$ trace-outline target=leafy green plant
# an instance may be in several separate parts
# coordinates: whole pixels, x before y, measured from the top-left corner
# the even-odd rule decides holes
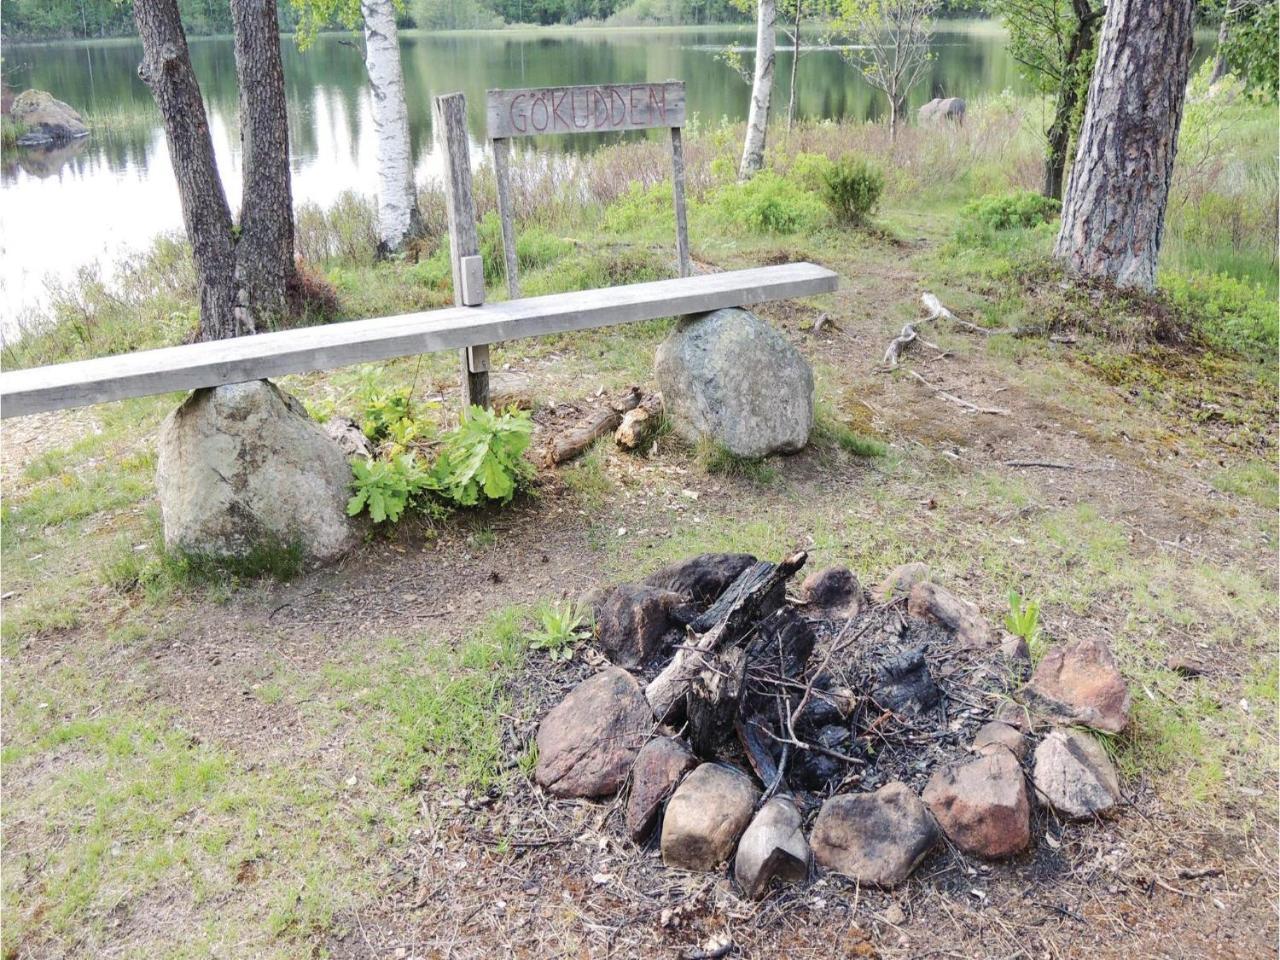
[[[1189,275],[1169,273],[1162,277],[1160,283],[1172,304],[1219,350],[1243,355],[1264,363],[1273,362],[1280,344],[1280,319],[1274,298],[1260,285],[1252,284],[1225,274],[1196,273]]]
[[[540,627],[527,635],[528,642],[532,649],[545,651],[552,660],[568,660],[572,658],[577,643],[588,636],[591,629],[588,617],[572,603],[564,604],[543,604],[536,613]]]
[[[834,163],[824,154],[803,152],[797,154],[792,160],[787,172],[787,177],[805,189],[817,193],[821,193],[827,176],[834,167]]]
[[[1005,619],[1005,626],[1013,634],[1025,640],[1033,661],[1038,661],[1043,653],[1043,639],[1039,616],[1041,607],[1038,602],[1025,599],[1016,591],[1011,590],[1008,597],[1010,610]]]
[[[361,429],[372,442],[379,442],[386,438],[393,425],[409,418],[411,390],[407,387],[389,390],[374,387],[366,389],[362,396]]]
[[[353,478],[352,483],[353,494],[347,505],[347,515],[355,516],[367,510],[374,523],[397,522],[414,499],[433,489],[434,483],[431,473],[423,469],[414,453],[403,453],[386,459],[356,459],[352,461]]]
[[[862,157],[848,155],[821,172],[821,194],[828,207],[839,221],[846,224],[863,224],[877,207],[885,185],[885,178],[880,169]]]
[[[439,494],[462,506],[474,506],[483,499],[507,503],[534,475],[534,466],[524,455],[532,439],[532,421],[529,412],[512,409],[499,414],[473,405],[464,415],[459,426],[441,436],[440,456],[431,471]]]
[[[975,226],[994,231],[1018,228],[1028,229],[1054,220],[1060,212],[1061,204],[1057,199],[1047,197],[1032,191],[1017,191],[1013,193],[987,195],[969,202],[961,211],[962,229]]]
[[[826,219],[826,213],[821,200],[798,184],[770,170],[763,170],[746,182],[727,185],[717,192],[717,204],[720,215],[730,222],[746,228],[755,233],[789,234],[815,228]]]

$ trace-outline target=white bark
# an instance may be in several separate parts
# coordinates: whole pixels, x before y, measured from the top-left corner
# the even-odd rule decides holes
[[[408,116],[393,0],[360,0],[364,26],[366,67],[370,82],[378,165],[378,229],[381,253],[398,251],[419,227],[409,133]]]
[[[761,169],[763,165],[768,114],[772,90],[775,65],[775,42],[776,0],[759,0],[754,75],[744,148],[739,171],[739,179],[748,179]]]

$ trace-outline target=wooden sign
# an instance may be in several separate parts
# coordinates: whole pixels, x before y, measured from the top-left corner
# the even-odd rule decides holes
[[[502,139],[543,134],[599,133],[658,128],[682,128],[685,123],[685,90],[683,81],[668,81],[663,83],[577,86],[506,90],[488,90],[487,95],[487,126],[489,139]]]

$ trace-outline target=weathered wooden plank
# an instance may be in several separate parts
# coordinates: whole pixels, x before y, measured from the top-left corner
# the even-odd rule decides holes
[[[545,134],[596,133],[667,127],[683,127],[685,123],[685,90],[683,80],[659,83],[594,85],[487,91],[487,129],[490,140]]]
[[[115,400],[286,375],[511,340],[828,293],[837,289],[837,275],[812,263],[796,263],[561,294],[332,324],[125,354],[0,374],[0,417],[6,418]]]
[[[514,227],[514,216],[510,182],[510,141],[506,139],[498,139],[492,141],[498,207],[504,253],[505,268],[509,299],[517,299],[520,295],[518,276],[518,265]]]
[[[459,92],[435,97],[433,103],[433,115],[436,138],[444,160],[444,189],[447,212],[455,305],[473,307],[483,304],[485,298],[482,266],[480,262],[472,183],[465,96]],[[464,405],[488,406],[488,344],[479,344],[461,351],[461,368]],[[480,267],[478,278],[476,268]]]
[[[685,192],[685,169],[681,130],[677,126],[670,129],[673,165],[673,196],[676,225],[677,257],[680,276],[687,277],[691,275],[692,269],[688,233]]]

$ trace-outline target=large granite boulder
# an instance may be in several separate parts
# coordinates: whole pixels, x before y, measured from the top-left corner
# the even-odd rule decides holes
[[[325,561],[346,552],[354,540],[345,507],[350,495],[351,468],[342,450],[308,415],[300,403],[266,380],[195,390],[161,425],[158,440],[157,486],[166,546],[193,553],[227,557],[244,555],[263,545],[297,545],[308,559]]]
[[[612,795],[622,786],[640,750],[651,734],[653,719],[648,703],[635,679],[624,670],[615,667],[607,669],[581,682],[542,720],[537,735],[538,760],[535,772],[535,781],[554,796],[591,798]]]
[[[11,117],[23,129],[16,143],[21,146],[34,146],[52,144],[85,137],[90,133],[80,114],[67,104],[55,98],[44,90],[28,89],[14,98],[10,110]]]
[[[771,454],[796,452],[806,445],[813,423],[814,380],[811,367],[791,343],[767,323],[744,309],[728,308],[684,320],[658,348],[654,369],[667,412],[678,434],[693,442],[708,440],[741,457],[756,458]]]
[[[947,98],[936,98],[921,106],[918,111],[918,119],[921,124],[931,124],[946,121],[962,123],[966,112],[966,103],[962,98],[951,97]]]

